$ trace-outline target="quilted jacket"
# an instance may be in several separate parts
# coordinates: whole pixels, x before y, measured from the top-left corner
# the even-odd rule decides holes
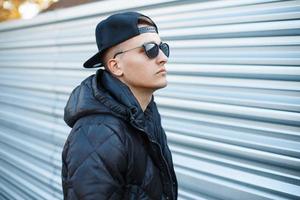
[[[161,126],[160,116],[153,98],[144,113],[139,104],[127,86],[104,70],[100,69],[97,73],[88,77],[78,86],[72,92],[65,108],[64,120],[72,129],[65,143],[62,155],[62,181],[64,200],[135,200],[177,200],[177,182],[172,159],[171,153],[168,147],[166,135]]]

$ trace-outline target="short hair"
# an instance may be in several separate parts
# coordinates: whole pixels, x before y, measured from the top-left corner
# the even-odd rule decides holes
[[[150,19],[146,17],[140,16],[138,20],[138,27],[143,27],[144,25],[147,26],[155,26],[154,22],[150,20]],[[116,45],[111,47],[105,50],[104,51],[102,54],[101,58],[103,65],[105,69],[105,70],[109,71],[108,66],[107,68],[107,63],[108,59],[111,59],[107,57],[110,50],[116,47],[118,44]]]

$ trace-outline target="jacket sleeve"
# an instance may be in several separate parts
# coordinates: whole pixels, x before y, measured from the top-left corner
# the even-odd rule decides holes
[[[65,200],[78,199],[83,200],[108,199],[123,199],[125,182],[125,177],[127,166],[127,155],[124,144],[118,134],[116,133],[110,128],[104,125],[91,125],[89,126],[82,127],[72,133],[72,136],[66,142],[63,153],[63,168],[62,173],[64,198]]]

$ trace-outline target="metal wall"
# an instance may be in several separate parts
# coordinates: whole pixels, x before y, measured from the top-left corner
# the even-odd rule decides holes
[[[0,24],[0,191],[0,199],[62,199],[60,174],[62,146],[70,130],[63,122],[63,109],[71,90],[87,76],[95,71],[83,69],[82,64],[87,58],[96,52],[94,29],[97,22],[114,12],[129,10],[140,11],[152,17],[159,27],[161,37],[171,45],[171,57],[167,66],[169,87],[155,93],[172,152],[179,181],[179,199],[223,200],[300,199],[300,68],[300,1],[246,0],[200,1],[146,1],[104,1],[42,14],[34,19],[4,23]]]

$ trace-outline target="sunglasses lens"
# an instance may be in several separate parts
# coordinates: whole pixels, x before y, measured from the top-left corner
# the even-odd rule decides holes
[[[161,43],[160,46],[160,48],[164,54],[168,57],[169,57],[169,47],[167,43]]]
[[[146,53],[149,58],[155,58],[158,54],[159,52],[158,45],[154,43],[149,43],[145,45],[144,44],[144,48]]]
[[[157,57],[159,53],[159,49],[161,49],[164,54],[168,57],[169,57],[169,47],[167,43],[162,43],[159,45],[158,45],[155,43],[149,43],[144,45],[144,49],[146,53],[147,56],[151,59]]]

